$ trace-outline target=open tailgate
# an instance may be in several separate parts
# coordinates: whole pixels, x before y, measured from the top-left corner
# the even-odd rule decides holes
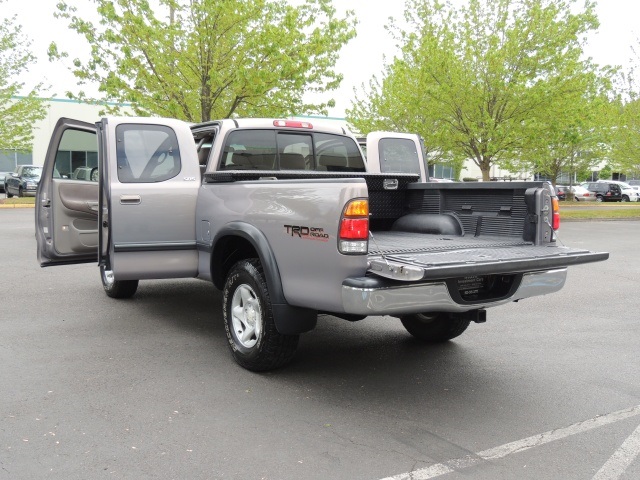
[[[432,280],[473,276],[512,273],[520,273],[566,267],[586,263],[606,260],[610,255],[606,252],[597,252],[555,245],[537,245],[518,239],[499,237],[466,237],[400,232],[381,232],[374,235],[370,241],[369,262],[369,272],[382,277],[407,281]]]

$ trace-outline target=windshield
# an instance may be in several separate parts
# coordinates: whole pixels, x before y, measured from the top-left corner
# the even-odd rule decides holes
[[[40,167],[26,167],[22,169],[22,176],[26,178],[38,178],[41,176],[42,168]]]

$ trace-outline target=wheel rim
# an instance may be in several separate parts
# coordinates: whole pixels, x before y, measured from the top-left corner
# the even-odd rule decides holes
[[[113,271],[104,269],[102,271],[102,277],[104,285],[108,288],[109,288],[113,285],[115,280],[114,279]]]
[[[253,348],[259,340],[262,328],[262,314],[259,301],[253,289],[248,284],[242,284],[237,287],[234,293],[231,304],[231,316],[234,333],[239,343],[245,348]]]

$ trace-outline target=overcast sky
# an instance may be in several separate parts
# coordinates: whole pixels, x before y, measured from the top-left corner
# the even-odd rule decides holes
[[[333,3],[339,11],[354,9],[360,22],[357,28],[357,36],[343,50],[336,69],[344,75],[344,81],[340,89],[329,96],[336,99],[336,107],[329,112],[330,116],[343,117],[345,108],[349,107],[354,87],[368,82],[372,75],[381,73],[384,55],[391,59],[395,51],[393,43],[384,28],[389,16],[401,17],[404,4],[402,0],[338,0]],[[65,67],[48,62],[46,52],[50,41],[55,40],[63,50],[68,51],[71,58],[77,57],[86,58],[87,47],[83,47],[83,40],[67,29],[64,21],[55,19],[53,14],[57,0],[6,0],[0,7],[4,16],[18,15],[17,21],[23,26],[23,31],[32,41],[32,50],[39,58],[38,64],[31,67],[28,78],[24,79],[29,86],[41,81],[51,86],[49,95],[64,98],[64,92],[68,90],[77,91],[74,78]],[[601,27],[590,39],[586,52],[598,64],[628,66],[632,54],[631,47],[640,35],[640,2],[636,0],[599,0],[597,10]],[[69,1],[73,4],[82,5],[86,10],[91,3],[85,0]]]

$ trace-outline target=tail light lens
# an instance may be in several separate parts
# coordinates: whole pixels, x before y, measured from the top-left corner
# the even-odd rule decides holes
[[[341,253],[346,254],[362,254],[368,252],[369,224],[369,215],[368,200],[364,199],[356,199],[348,202],[344,210],[340,221],[339,242],[338,246]]]
[[[559,205],[558,199],[554,196],[552,199],[552,206],[553,210],[552,215],[552,226],[553,230],[558,230],[560,226],[560,222]]]

